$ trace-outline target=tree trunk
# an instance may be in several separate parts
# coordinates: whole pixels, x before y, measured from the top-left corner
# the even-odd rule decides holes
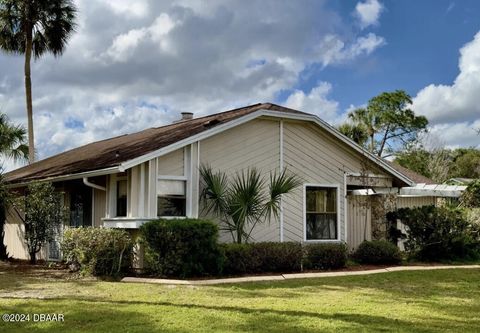
[[[36,253],[37,252],[33,251],[31,252],[30,253],[30,263],[33,265],[35,265],[37,260],[36,259]]]
[[[33,118],[32,96],[31,77],[31,69],[32,39],[32,29],[31,24],[26,24],[26,34],[25,57],[24,69],[25,79],[25,84],[26,102],[28,125],[28,131],[29,153],[29,163],[33,163],[35,159],[34,139]],[[29,13],[30,9],[27,4],[27,16]]]
[[[0,260],[6,260],[9,258],[8,254],[7,249],[4,242],[5,234],[4,228],[6,221],[6,208],[4,202],[0,203]]]
[[[375,144],[374,135],[370,135],[370,151],[373,155],[374,151],[374,148]]]
[[[237,232],[237,243],[240,244],[242,243],[242,230],[238,229],[236,230]]]

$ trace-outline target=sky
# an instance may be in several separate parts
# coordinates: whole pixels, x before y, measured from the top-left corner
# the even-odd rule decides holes
[[[447,147],[480,147],[480,138],[475,131],[480,125],[480,0],[401,0],[331,0],[261,0],[256,1],[214,0],[205,1],[191,0],[160,1],[156,0],[78,0],[78,26],[62,57],[46,56],[34,62],[32,70],[35,139],[38,158],[43,158],[97,140],[167,124],[180,117],[180,112],[193,112],[196,117],[260,102],[272,102],[315,114],[336,126],[345,120],[348,112],[365,105],[368,100],[382,92],[403,89],[413,97],[412,110],[430,119],[429,131],[437,144]],[[0,112],[6,113],[13,122],[26,125],[22,56],[0,54]],[[8,161],[4,168],[11,169],[15,166]]]

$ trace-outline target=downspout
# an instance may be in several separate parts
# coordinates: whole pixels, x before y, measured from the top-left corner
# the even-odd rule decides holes
[[[105,191],[106,191],[106,187],[102,186],[92,183],[88,180],[88,177],[83,177],[83,182],[86,186],[100,190]]]

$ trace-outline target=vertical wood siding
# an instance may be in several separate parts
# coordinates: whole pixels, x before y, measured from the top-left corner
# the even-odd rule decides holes
[[[436,197],[431,196],[421,197],[417,197],[413,196],[411,197],[397,197],[397,208],[404,208],[411,207],[409,208],[418,207],[432,205],[436,205]]]
[[[349,195],[347,198],[348,206],[347,217],[348,221],[347,226],[348,237],[347,241],[349,250],[353,250],[365,240],[371,241],[371,210],[366,201],[371,199],[367,196],[353,196]]]

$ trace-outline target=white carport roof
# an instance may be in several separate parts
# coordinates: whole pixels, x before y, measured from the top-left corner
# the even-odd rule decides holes
[[[462,193],[468,186],[453,185],[439,184],[417,184],[411,187],[393,188],[383,188],[367,189],[353,190],[351,193],[355,195],[372,195],[394,193],[400,196],[417,196],[424,197],[428,196],[441,197],[460,197]]]

